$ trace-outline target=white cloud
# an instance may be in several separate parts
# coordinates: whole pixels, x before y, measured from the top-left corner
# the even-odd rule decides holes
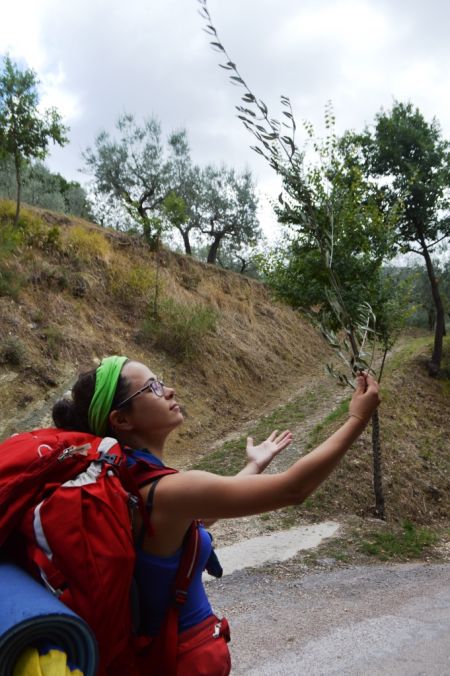
[[[82,115],[83,111],[77,96],[68,90],[67,79],[60,64],[58,70],[44,75],[41,80],[41,91],[40,108],[45,109],[51,107],[56,107],[62,116],[65,122],[70,124]]]
[[[371,3],[358,0],[329,0],[326,4],[322,2],[300,10],[295,15],[287,16],[284,20],[274,39],[280,48],[296,47],[300,44],[320,44],[323,50],[329,52],[330,47],[342,49],[346,53],[354,53],[360,55],[380,51],[387,43],[391,42],[396,32],[393,26],[389,24],[387,15]]]
[[[28,66],[39,71],[44,66],[46,58],[45,53],[45,46],[41,40],[41,32],[42,20],[46,10],[53,0],[17,0],[13,2],[3,2],[1,10],[0,35],[0,53],[9,53],[14,60],[25,60]]]
[[[240,90],[229,85],[225,71],[218,68],[219,56],[210,50],[195,0],[65,0],[4,0],[0,28],[0,54],[7,52],[37,70],[42,83],[42,105],[58,107],[71,127],[69,146],[52,150],[50,166],[70,178],[80,179],[81,154],[102,128],[111,129],[118,115],[126,110],[135,114],[138,119],[154,114],[161,120],[164,134],[182,126],[187,127],[195,161],[205,164],[225,162],[241,170],[248,164],[255,174],[261,193],[277,198],[279,183],[269,166],[248,148],[253,140],[236,118],[234,106],[239,103]],[[435,115],[443,126],[445,135],[450,137],[450,77],[446,69],[450,59],[450,45],[447,35],[450,22],[450,3],[437,0],[306,0],[208,0],[212,18],[230,54],[257,95],[270,105],[272,114],[279,116],[279,94],[288,94],[292,100],[298,119],[310,119],[321,133],[325,101],[332,99],[339,132],[349,127],[360,129],[372,120],[381,107],[389,108],[394,99],[410,99],[429,119]],[[269,207],[262,197],[261,218],[268,232],[276,226]]]

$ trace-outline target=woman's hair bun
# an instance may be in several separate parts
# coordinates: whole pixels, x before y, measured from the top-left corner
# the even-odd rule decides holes
[[[57,401],[54,405],[52,411],[52,417],[56,427],[66,429],[77,429],[77,418],[76,409],[73,400],[64,398]]]

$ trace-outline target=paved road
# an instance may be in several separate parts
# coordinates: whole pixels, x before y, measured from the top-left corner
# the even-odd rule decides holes
[[[262,676],[308,675],[313,676],[336,674],[343,675],[450,676],[450,564],[412,564],[360,567],[309,573],[283,579],[256,571],[239,571],[221,580],[208,583],[208,592],[216,610],[225,614],[231,622],[233,675]]]

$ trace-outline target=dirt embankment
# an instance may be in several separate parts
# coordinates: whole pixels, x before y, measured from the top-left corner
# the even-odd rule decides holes
[[[245,420],[259,415],[295,392],[299,382],[321,370],[328,348],[310,325],[291,309],[275,302],[261,283],[184,256],[165,251],[155,254],[139,239],[45,211],[23,209],[24,237],[13,248],[3,236],[4,254],[0,257],[1,271],[20,282],[9,290],[3,284],[0,299],[0,439],[22,429],[49,423],[48,413],[54,400],[69,388],[78,372],[90,368],[104,355],[122,353],[145,362],[167,382],[175,386],[186,417],[186,423],[174,438],[168,455],[169,462],[181,464],[204,453],[213,441],[234,430]],[[7,203],[0,205],[0,220],[6,224]]]
[[[145,362],[175,388],[185,414],[185,425],[175,434],[167,455],[167,462],[181,468],[211,456],[213,472],[242,467],[246,434],[266,435],[273,427],[292,428],[295,443],[273,463],[272,470],[282,471],[297,457],[327,436],[341,422],[345,407],[329,420],[329,416],[346,394],[324,373],[324,364],[333,357],[323,339],[297,312],[275,301],[261,283],[165,250],[155,255],[140,239],[39,210],[24,210],[20,242],[8,229],[8,205],[0,203],[0,439],[16,431],[50,424],[51,404],[68,389],[79,371],[94,367],[95,361],[108,354],[122,353]],[[429,338],[406,339],[403,348],[389,358],[383,384],[383,402],[380,410],[387,519],[410,519],[423,523],[448,519],[450,510],[450,427],[448,412],[449,381],[428,378],[424,363],[430,349]],[[344,515],[373,516],[371,436],[368,430],[322,488],[302,506],[279,511],[273,518],[263,515],[248,522],[242,533],[245,537],[298,524],[303,519],[319,521]],[[240,537],[240,523],[222,531],[224,542]],[[445,373],[450,373],[450,345],[446,340]],[[229,440],[238,437],[237,449],[231,449]]]

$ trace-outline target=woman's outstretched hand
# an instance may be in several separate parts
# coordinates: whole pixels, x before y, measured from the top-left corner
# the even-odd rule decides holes
[[[238,476],[254,475],[263,472],[277,454],[278,454],[292,442],[292,433],[287,430],[279,434],[276,429],[267,439],[255,447],[252,438],[248,436],[246,450],[247,462],[245,467],[238,473]],[[210,528],[218,519],[202,519],[206,528]]]
[[[360,419],[364,424],[368,423],[372,415],[380,403],[379,388],[377,381],[370,375],[362,372],[356,379],[356,388],[349,406],[349,415]]]
[[[256,465],[257,470],[260,474],[267,467],[276,455],[277,455],[292,442],[292,433],[287,430],[278,435],[278,430],[274,430],[267,439],[260,444],[255,446],[252,436],[247,438],[246,455],[247,453],[247,463]]]

